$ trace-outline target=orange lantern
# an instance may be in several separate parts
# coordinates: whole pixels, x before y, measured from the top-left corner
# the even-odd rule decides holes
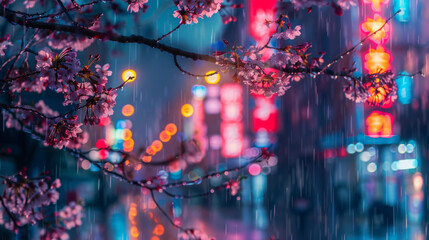
[[[387,71],[391,66],[391,57],[389,53],[384,51],[386,50],[381,46],[377,46],[377,48],[375,49],[369,49],[368,53],[366,54],[365,55],[365,67],[369,72],[371,74],[377,73],[381,73]]]
[[[374,18],[375,19],[369,18],[367,18],[365,22],[362,23],[362,30],[370,34],[376,31],[382,27],[385,22],[385,18],[384,20],[380,15],[376,14],[375,13]],[[385,23],[387,24],[380,30],[375,34],[370,37],[370,39],[376,43],[380,43],[381,41],[389,39],[388,38],[388,34],[385,34],[389,32],[389,24]]]

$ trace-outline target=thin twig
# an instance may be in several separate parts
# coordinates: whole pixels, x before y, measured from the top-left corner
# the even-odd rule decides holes
[[[177,26],[169,32],[163,35],[156,40],[158,42],[159,42],[166,37],[175,31],[178,30],[183,23],[184,22],[180,22],[178,26]]]
[[[178,62],[177,57],[178,56],[174,54],[174,62],[176,67],[182,72],[188,75],[195,77],[208,77],[214,75],[219,73],[216,71],[213,72],[209,74],[194,74],[183,69]]]

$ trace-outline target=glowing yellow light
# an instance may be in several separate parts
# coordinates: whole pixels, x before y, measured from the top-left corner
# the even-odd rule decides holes
[[[122,136],[122,140],[126,141],[127,140],[131,139],[132,135],[132,131],[128,129],[125,129],[121,132],[123,133]]]
[[[126,69],[128,70],[123,71],[122,76],[123,81],[127,81],[128,79],[128,82],[131,82],[135,80],[137,76],[135,71],[130,69]]]
[[[173,135],[177,133],[177,126],[175,124],[171,123],[170,123],[166,125],[165,130],[166,133],[172,136]]]
[[[181,109],[181,112],[184,117],[189,117],[193,115],[194,110],[192,106],[193,105],[188,104],[184,104]]]
[[[137,238],[139,235],[139,231],[137,227],[136,226],[132,226],[130,230],[130,235],[133,237]]]
[[[215,71],[210,71],[205,74],[205,75],[209,75],[211,76],[205,76],[205,81],[209,84],[215,84],[219,82],[220,80],[220,75],[218,73],[214,74],[213,73],[217,72]],[[211,73],[212,75],[210,75]]]
[[[154,140],[156,141],[153,141],[151,145],[154,151],[159,152],[161,149],[162,151],[163,146],[162,142],[158,140]]]
[[[157,224],[154,229],[153,232],[154,234],[160,236],[164,234],[164,230],[165,230],[163,225],[159,224]]]
[[[132,114],[133,116],[134,111],[134,107],[132,105],[128,104],[124,106],[123,106],[122,110],[122,114],[127,117],[131,116]]]
[[[163,142],[168,142],[171,138],[171,137],[166,131],[162,131],[159,136],[160,140]]]
[[[151,162],[152,158],[151,156],[146,156],[146,155],[142,157],[142,161],[144,162],[148,162],[146,163]]]

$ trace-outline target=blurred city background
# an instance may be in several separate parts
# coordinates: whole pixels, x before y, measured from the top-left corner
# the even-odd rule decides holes
[[[122,83],[122,74],[136,74],[136,79],[119,91],[114,115],[91,129],[89,146],[113,145],[117,149],[136,153],[160,138],[164,146],[150,161],[162,160],[177,153],[180,140],[194,137],[203,147],[204,157],[201,162],[190,163],[186,166],[169,166],[169,182],[182,178],[195,179],[205,174],[244,164],[258,154],[261,148],[269,147],[275,154],[265,166],[248,166],[251,177],[241,182],[241,191],[236,197],[225,191],[218,191],[208,197],[192,199],[172,199],[156,194],[161,206],[183,226],[202,229],[211,238],[241,240],[274,239],[428,239],[427,227],[429,220],[428,182],[429,101],[429,85],[424,77],[414,78],[404,76],[397,79],[398,99],[378,107],[346,100],[341,82],[329,77],[305,79],[293,84],[284,96],[263,97],[250,94],[246,86],[234,83],[228,75],[194,78],[184,74],[177,69],[171,55],[140,45],[96,41],[80,56],[83,60],[90,54],[99,54],[110,63],[113,73],[111,87]],[[314,52],[326,51],[325,62],[329,61],[357,43],[381,23],[399,10],[403,10],[388,24],[379,40],[370,40],[333,68],[338,70],[356,64],[358,74],[372,72],[371,67],[381,65],[397,73],[429,72],[429,2],[422,0],[363,0],[340,16],[335,15],[331,7],[315,8],[310,11],[294,11],[289,2],[272,0],[246,0],[243,10],[235,10],[236,22],[224,25],[218,15],[202,20],[196,25],[185,25],[164,40],[167,44],[204,54],[223,49],[223,39],[247,46],[264,40],[267,32],[264,21],[280,13],[288,15],[294,25],[302,25],[302,34],[293,43],[312,42]],[[0,171],[11,174],[26,166],[34,172],[47,170],[62,180],[63,205],[67,200],[81,198],[86,202],[84,224],[72,233],[72,239],[177,239],[177,231],[155,207],[148,193],[98,172],[89,162],[78,162],[65,152],[44,147],[27,134],[3,127],[0,137]],[[149,1],[149,9],[134,22],[131,15],[126,19],[114,19],[125,24],[120,31],[125,34],[137,34],[155,38],[177,26],[177,20],[170,15],[174,6],[171,1]],[[179,58],[180,65],[186,70],[200,74],[218,70],[216,65]],[[219,177],[191,188],[187,193],[195,193],[215,187],[224,181]],[[34,236],[30,228],[17,238],[2,230],[1,239],[26,239]],[[95,150],[92,159],[119,159],[119,155]],[[169,122],[177,126],[177,133],[169,139],[162,133]],[[53,108],[61,106],[60,96],[44,94]],[[159,173],[162,167],[135,172],[129,174],[149,176]],[[0,27],[4,34],[12,26],[8,24]]]

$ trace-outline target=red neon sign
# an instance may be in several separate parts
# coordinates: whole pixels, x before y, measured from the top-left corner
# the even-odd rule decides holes
[[[275,33],[275,24],[267,25],[267,21],[275,21],[275,13],[274,9],[278,0],[249,0],[249,31],[251,35],[256,41],[257,43],[261,44],[265,44],[271,34]]]
[[[253,132],[257,132],[260,130],[264,130],[267,132],[277,132],[279,128],[279,123],[278,119],[279,117],[278,110],[274,103],[274,96],[268,98],[261,95],[254,95],[255,107],[252,111],[252,122]]]

